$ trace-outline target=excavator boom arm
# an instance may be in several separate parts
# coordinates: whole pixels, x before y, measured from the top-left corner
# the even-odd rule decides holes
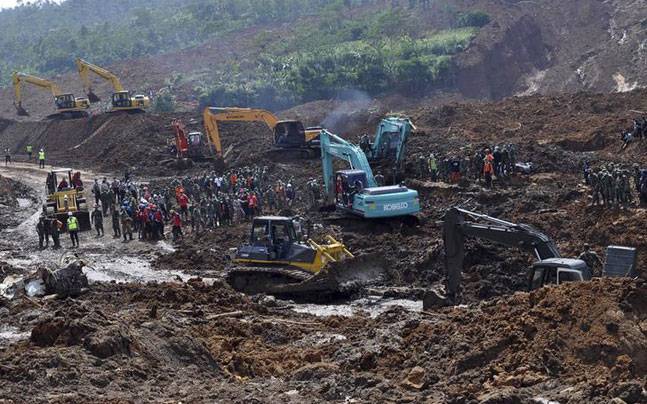
[[[325,188],[328,195],[332,195],[334,184],[333,159],[336,158],[347,161],[353,169],[363,170],[366,174],[368,183],[368,187],[376,187],[377,185],[372,172],[367,158],[361,148],[324,129],[319,134],[321,149],[322,164]]]
[[[24,73],[14,72],[12,76],[12,80],[14,88],[15,96],[15,100],[17,104],[21,104],[22,98],[22,87],[23,83],[27,83],[35,86],[41,88],[51,91],[52,95],[55,97],[63,93],[62,92],[61,89],[54,83],[48,80],[44,79]]]
[[[117,76],[106,69],[88,62],[78,57],[76,60],[77,69],[82,80],[84,88],[87,93],[91,92],[91,84],[89,76],[90,71],[94,73],[103,79],[110,82],[113,88],[114,92],[121,92],[125,90]]]
[[[455,295],[459,289],[464,257],[464,240],[466,236],[484,239],[506,246],[514,247],[526,251],[533,252],[539,260],[562,257],[551,238],[530,226],[522,224],[515,224],[488,216],[453,207],[445,214],[444,227],[445,265],[448,277],[448,291],[451,296]],[[469,217],[480,220],[485,223],[465,221]]]
[[[221,139],[218,126],[218,122],[225,121],[264,122],[273,131],[279,121],[275,115],[268,111],[260,109],[240,108],[230,108],[208,107],[204,110],[203,116],[205,129],[208,136],[209,142],[213,144],[218,155],[222,157],[222,148]]]

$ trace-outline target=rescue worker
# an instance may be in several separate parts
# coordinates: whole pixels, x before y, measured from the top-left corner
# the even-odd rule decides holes
[[[60,233],[63,227],[63,223],[57,219],[55,218],[50,220],[49,221],[49,230],[52,237],[53,244],[54,244],[53,248],[55,249],[59,249],[61,248],[60,241]]]
[[[589,244],[584,244],[584,251],[580,254],[578,258],[586,263],[591,271],[592,276],[597,276],[595,277],[601,276],[603,263],[599,257],[596,252],[592,251]]]
[[[127,211],[122,209],[120,214],[121,218],[122,233],[124,242],[131,241],[133,240],[133,232],[132,227],[133,219],[128,215]]]
[[[79,239],[78,235],[79,227],[78,219],[74,216],[72,212],[68,212],[67,227],[68,232],[69,232],[72,243],[72,247],[79,247]]]
[[[384,186],[385,184],[385,179],[381,172],[378,172],[375,176],[375,180],[378,186]],[[313,205],[314,207],[314,204]]]
[[[188,217],[188,211],[189,199],[185,193],[182,193],[178,196],[177,201],[180,208],[180,213],[185,221]]]
[[[11,163],[11,155],[10,148],[5,148],[5,166],[6,166]]]
[[[492,186],[492,179],[494,172],[494,168],[492,163],[493,159],[494,158],[488,158],[492,156],[489,153],[483,161],[483,176],[485,180],[487,188],[491,188]]]
[[[176,211],[172,210],[171,213],[172,235],[172,239],[174,242],[181,238],[183,239],[182,226],[182,220],[180,216]]]
[[[95,205],[94,210],[91,215],[91,219],[93,223],[97,233],[97,237],[101,237],[104,236],[103,219],[103,215],[100,209],[99,210],[99,205]]]
[[[112,212],[112,218],[113,234],[113,238],[120,238],[121,236],[120,223],[119,211],[118,213],[117,209],[113,209]]]
[[[95,177],[94,182],[91,192],[94,194],[95,200],[95,205],[99,205],[99,204],[101,200],[101,189],[97,179]]]
[[[436,159],[433,153],[431,155],[430,153],[427,163],[429,172],[431,177],[431,181],[434,182],[438,181],[437,180],[438,172],[438,167]]]
[[[47,226],[46,218],[43,216],[41,216],[38,221],[36,227],[39,239],[39,248],[41,249],[46,248],[48,247]]]
[[[32,156],[33,152],[33,148],[31,144],[28,144],[26,147],[26,152],[28,156],[28,161],[31,161]]]
[[[45,152],[43,148],[40,148],[39,153],[38,151],[39,168],[44,169],[45,167]]]
[[[65,177],[64,176],[60,182],[59,181],[58,187],[58,191],[62,191],[70,187]]]

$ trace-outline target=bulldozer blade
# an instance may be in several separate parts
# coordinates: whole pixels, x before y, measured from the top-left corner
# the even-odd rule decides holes
[[[355,290],[367,285],[373,284],[383,279],[386,273],[386,261],[383,256],[374,253],[357,256],[351,259],[346,259],[342,261],[330,263],[326,269],[314,277],[324,276],[328,278],[329,285],[334,285],[338,292],[345,292]]]
[[[96,103],[102,100],[97,96],[93,91],[89,91],[87,94],[88,99],[90,103]]]
[[[22,116],[30,116],[30,115],[27,110],[26,110],[21,106],[16,106],[16,109],[17,115]]]

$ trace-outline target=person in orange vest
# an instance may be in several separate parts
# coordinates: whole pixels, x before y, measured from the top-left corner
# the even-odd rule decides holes
[[[172,236],[172,241],[176,241],[180,238],[184,239],[183,238],[182,227],[182,220],[179,214],[173,210],[171,213]]]
[[[492,185],[492,177],[494,172],[494,168],[493,163],[494,158],[489,150],[486,151],[486,156],[483,163],[483,175],[486,182],[486,185],[489,189]]]
[[[180,213],[184,219],[185,221],[188,216],[188,209],[189,199],[185,193],[182,193],[178,198],[178,204],[180,208]]]

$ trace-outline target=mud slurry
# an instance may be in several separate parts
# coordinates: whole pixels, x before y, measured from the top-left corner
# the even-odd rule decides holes
[[[576,402],[605,402],[618,396],[627,402],[641,402],[646,366],[647,285],[643,282],[602,280],[547,288],[531,293],[522,293],[468,307],[457,307],[429,313],[417,313],[394,307],[372,319],[369,315],[317,317],[293,312],[270,304],[255,303],[219,281],[210,286],[195,278],[184,284],[96,284],[78,299],[4,302],[2,308],[7,325],[30,337],[0,351],[0,398],[30,397],[29,402],[94,402],[180,400],[186,401],[279,402],[367,401],[496,402],[530,402],[531,398]]]

